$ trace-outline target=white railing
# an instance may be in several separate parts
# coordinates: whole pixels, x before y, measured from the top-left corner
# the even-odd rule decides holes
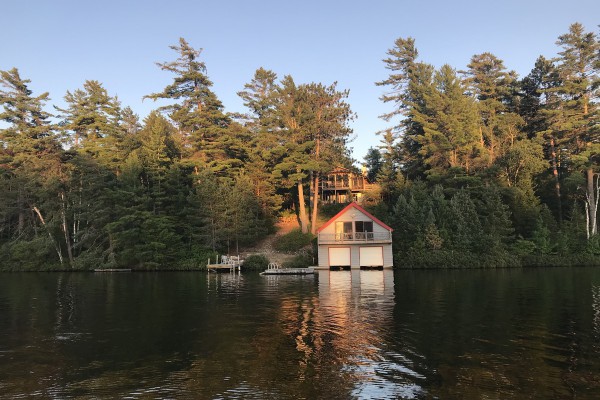
[[[391,236],[391,232],[380,232],[376,233],[372,232],[356,232],[354,233],[346,233],[324,234],[323,233],[319,234],[319,243],[335,243],[358,242],[391,242],[392,238]]]

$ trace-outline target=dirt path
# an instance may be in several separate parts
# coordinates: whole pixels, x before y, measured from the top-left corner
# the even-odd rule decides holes
[[[274,262],[280,264],[280,265],[294,257],[294,255],[279,252],[274,249],[274,244],[278,236],[284,235],[295,229],[300,227],[296,220],[284,220],[286,221],[281,221],[276,224],[277,232],[274,234],[268,236],[254,246],[243,250],[241,254],[243,258],[253,254],[263,254],[268,258],[270,262]]]

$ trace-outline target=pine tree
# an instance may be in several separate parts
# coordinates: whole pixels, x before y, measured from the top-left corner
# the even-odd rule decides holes
[[[481,147],[487,150],[487,163],[489,167],[510,148],[520,136],[520,128],[522,121],[515,108],[516,104],[515,96],[517,89],[516,73],[512,71],[506,71],[502,60],[490,53],[482,53],[472,57],[471,61],[468,65],[469,69],[465,72],[466,82],[471,93],[478,101],[480,117],[479,130]]]
[[[42,109],[49,96],[47,92],[35,97],[28,87],[30,80],[22,79],[17,68],[6,71],[0,71],[0,106],[4,107],[0,115],[0,120],[7,123],[8,127],[0,130],[0,147],[4,157],[0,182],[4,206],[3,214],[12,235],[22,236],[29,225],[31,231],[26,233],[37,236],[38,226],[46,233],[62,265],[63,261],[59,225],[66,234],[64,212],[59,199],[64,197],[64,193],[60,188],[63,177],[60,165],[61,150],[49,119],[51,115]],[[62,217],[59,208],[63,211]]]
[[[307,112],[303,121],[304,129],[308,134],[308,140],[315,142],[311,157],[315,164],[315,168],[310,171],[311,183],[310,181],[312,199],[311,234],[316,235],[317,225],[320,177],[331,170],[332,166],[344,164],[350,157],[347,147],[347,140],[352,131],[348,124],[354,115],[346,101],[349,91],[337,91],[337,83],[328,86],[318,83],[312,83],[303,86]]]
[[[121,122],[121,115],[122,109],[117,97],[111,96],[99,81],[89,80],[84,83],[83,89],[77,89],[72,92],[68,91],[64,97],[67,107],[56,109],[61,112],[62,123],[60,124],[69,146],[73,149],[90,155],[117,173],[119,164],[125,159],[126,153],[123,145],[125,132]]]
[[[364,159],[365,163],[364,165],[367,170],[367,179],[371,182],[376,182],[379,174],[381,170],[383,162],[382,157],[382,153],[378,148],[370,147],[367,152]]]
[[[562,199],[560,175],[561,160],[557,151],[558,141],[557,132],[549,128],[556,116],[559,105],[559,100],[556,89],[560,84],[556,68],[552,62],[541,56],[536,61],[534,68],[521,82],[521,89],[520,114],[524,119],[525,125],[523,129],[533,146],[538,142],[544,143],[546,156],[550,162],[554,187],[558,220],[562,222]]]
[[[464,95],[465,89],[455,72],[450,66],[445,65],[435,74],[434,81],[435,89],[425,95],[423,99],[427,113],[415,110],[413,119],[423,127],[423,134],[416,137],[421,146],[420,153],[423,157],[425,162],[430,168],[428,174],[443,175],[451,168],[460,168],[468,173],[477,167],[477,159],[481,151],[478,140],[476,107],[474,101]]]
[[[307,233],[310,224],[312,233],[316,232],[316,222],[318,206],[317,192],[320,180],[320,175],[331,170],[333,165],[342,164],[348,158],[346,142],[351,131],[347,124],[353,116],[349,106],[345,101],[348,95],[347,91],[338,91],[335,83],[329,86],[315,83],[296,85],[291,76],[287,76],[282,80],[278,95],[277,115],[282,128],[280,139],[285,149],[284,156],[274,170],[275,176],[287,180],[289,187],[294,184],[297,188],[300,222],[303,233]],[[312,199],[312,218],[307,213],[304,186],[307,179],[314,195]]]
[[[272,172],[281,161],[286,151],[282,137],[282,125],[277,117],[278,95],[281,89],[277,82],[277,75],[272,71],[259,68],[250,83],[244,84],[244,90],[237,93],[244,101],[244,105],[249,109],[250,114],[243,117],[247,120],[245,125],[249,132],[249,139],[246,147],[248,159],[244,167],[246,174],[250,180],[256,196],[259,200],[263,211],[273,219],[280,208],[282,199],[277,190],[280,185]]]
[[[568,33],[560,36],[557,43],[563,49],[559,54],[556,66],[560,84],[555,88],[560,100],[559,107],[555,108],[549,128],[556,133],[562,148],[566,148],[570,155],[570,160],[573,169],[581,171],[585,174],[587,183],[586,187],[585,202],[587,221],[586,231],[589,237],[598,234],[597,221],[597,199],[598,195],[597,174],[600,149],[600,129],[597,122],[600,115],[600,109],[596,101],[600,92],[600,43],[596,34],[585,32],[581,24],[576,24],[571,25]]]
[[[390,91],[379,98],[384,102],[392,102],[394,107],[392,111],[383,115],[382,118],[387,121],[399,119],[391,129],[393,134],[401,139],[400,151],[396,154],[399,158],[395,163],[400,165],[408,178],[412,179],[423,177],[426,169],[425,163],[421,154],[421,144],[417,138],[424,136],[423,127],[414,116],[418,113],[428,115],[427,105],[424,99],[433,89],[433,79],[434,69],[431,65],[417,61],[418,54],[414,39],[410,37],[406,39],[400,38],[395,41],[395,47],[391,49],[387,53],[389,57],[383,60],[387,67],[391,72],[388,79],[376,83],[377,85],[389,87]]]
[[[193,49],[184,38],[180,38],[179,45],[170,46],[178,55],[177,60],[170,62],[156,63],[163,70],[173,73],[175,77],[172,84],[165,87],[163,91],[148,95],[144,97],[155,100],[162,99],[172,100],[176,103],[160,107],[159,110],[167,113],[177,128],[182,140],[185,160],[193,167],[197,175],[200,168],[209,168],[216,172],[223,172],[230,164],[230,156],[227,152],[227,138],[232,135],[230,130],[231,120],[223,111],[224,107],[221,102],[210,88],[213,84],[208,77],[205,63],[199,59],[203,49]]]

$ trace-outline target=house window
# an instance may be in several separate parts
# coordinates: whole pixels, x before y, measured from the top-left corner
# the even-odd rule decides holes
[[[356,239],[363,239],[361,240],[373,239],[373,222],[371,221],[356,221],[355,224]]]

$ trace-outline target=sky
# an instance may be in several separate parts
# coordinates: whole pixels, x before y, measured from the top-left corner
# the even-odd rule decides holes
[[[130,106],[142,119],[161,104],[141,99],[145,95],[160,91],[173,80],[173,75],[158,68],[155,63],[174,60],[177,54],[169,48],[183,37],[195,48],[200,48],[215,92],[229,112],[246,112],[237,94],[260,67],[274,71],[281,78],[290,74],[297,83],[320,82],[326,84],[337,82],[339,90],[350,89],[348,101],[358,118],[351,122],[354,139],[350,144],[355,158],[360,164],[369,147],[379,146],[381,138],[375,134],[391,125],[378,117],[391,110],[391,105],[382,103],[379,98],[387,90],[374,84],[390,75],[382,60],[397,38],[414,37],[420,60],[438,67],[448,63],[457,70],[465,69],[473,55],[489,51],[504,61],[505,66],[522,77],[528,74],[538,56],[554,57],[560,49],[555,45],[558,36],[567,32],[572,22],[582,23],[588,32],[598,32],[600,21],[600,0],[412,0],[372,0],[368,1],[306,0],[301,1],[185,0],[3,0],[0,16],[3,34],[0,44],[0,70],[18,68],[22,78],[29,79],[34,95],[49,91],[52,105],[62,106],[65,93],[82,87],[85,80],[98,80],[112,96],[117,95],[123,106]]]

